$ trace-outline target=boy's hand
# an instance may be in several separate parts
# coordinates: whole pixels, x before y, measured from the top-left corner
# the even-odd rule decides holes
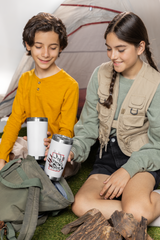
[[[0,170],[4,167],[6,163],[4,159],[0,159]]]
[[[23,136],[23,139],[27,141],[27,136]]]
[[[49,131],[47,131],[47,138],[44,139],[44,145],[47,146],[48,146],[48,145],[51,141],[50,137],[49,139],[48,137],[52,135],[51,134]],[[23,136],[23,139],[27,141],[27,136]]]
[[[72,164],[72,160],[74,157],[74,155],[72,151],[71,150],[67,160],[69,162]]]
[[[45,152],[45,156],[44,161],[46,161],[49,149],[50,145],[49,143],[48,146],[46,148]]]
[[[48,138],[52,135],[51,134],[48,130],[47,133],[47,138],[44,139],[44,145],[46,146],[45,155],[44,161],[46,161],[48,153],[49,147],[50,147],[51,139],[52,138]]]
[[[48,147],[49,150],[48,144],[49,146],[51,142],[51,138],[48,138],[52,135],[51,134],[48,130],[47,132],[47,138],[44,138],[44,144],[47,148]]]
[[[105,184],[103,188],[100,193],[100,196],[104,197],[106,199],[112,199],[116,197],[117,198],[122,194],[124,189],[126,185],[130,179],[130,175],[129,174],[125,169],[121,168],[120,168],[105,180],[104,183]]]

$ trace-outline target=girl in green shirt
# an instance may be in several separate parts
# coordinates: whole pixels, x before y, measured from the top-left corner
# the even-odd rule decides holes
[[[82,215],[87,211],[93,208],[99,209],[108,220],[114,211],[124,211],[128,213],[132,213],[135,218],[140,222],[142,216],[148,219],[148,225],[160,216],[160,194],[153,190],[157,187],[160,181],[160,134],[158,134],[160,126],[157,120],[160,115],[159,108],[157,104],[159,96],[159,86],[147,111],[148,120],[152,128],[148,132],[149,143],[146,144],[138,151],[133,152],[130,157],[124,154],[121,150],[117,141],[116,135],[116,131],[112,129],[106,151],[103,147],[101,159],[99,156],[99,149],[94,167],[88,178],[75,197],[75,201],[72,207],[73,212],[78,216]],[[108,56],[111,60],[113,65],[113,70],[109,90],[109,97],[102,103],[106,108],[106,110],[111,108],[113,103],[113,95],[116,78],[119,73],[120,77],[120,85],[118,101],[122,102],[126,95],[121,89],[125,89],[126,94],[137,75],[143,67],[143,62],[139,57],[144,53],[149,64],[158,77],[158,81],[160,81],[160,75],[151,55],[147,31],[141,19],[133,13],[129,12],[123,12],[115,17],[108,26],[105,35]],[[95,142],[99,135],[98,132],[100,124],[96,108],[98,101],[98,80],[97,82],[98,69],[96,69],[92,76],[88,86],[86,100],[79,122],[74,127],[75,134],[74,141],[68,161],[74,161],[81,162],[87,159],[90,148]],[[148,165],[153,166],[143,171],[134,166],[140,164],[143,170],[143,163],[146,161]],[[122,87],[127,78],[130,86],[128,90]],[[132,163],[134,158],[139,158],[137,162],[133,164],[133,169],[127,166]],[[118,108],[120,109],[119,102],[115,117],[117,118]]]

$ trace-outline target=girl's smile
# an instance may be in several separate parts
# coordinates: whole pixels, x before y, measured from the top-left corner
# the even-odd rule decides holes
[[[117,62],[113,61],[114,66],[118,66],[123,62]]]
[[[140,45],[137,47],[134,46],[134,45],[119,39],[116,35],[115,33],[111,32],[107,35],[106,41],[107,51],[108,58],[109,57],[113,63],[115,71],[122,74],[123,76],[127,78],[134,79],[137,74],[141,68],[142,66],[142,62],[139,57],[139,56],[141,53],[141,45]]]

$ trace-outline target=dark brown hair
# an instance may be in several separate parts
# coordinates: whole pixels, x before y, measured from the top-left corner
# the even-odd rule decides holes
[[[106,38],[108,33],[113,32],[115,33],[118,38],[124,41],[134,45],[136,47],[138,47],[141,41],[145,41],[145,49],[144,53],[148,62],[154,69],[158,71],[158,70],[152,58],[152,56],[149,45],[150,45],[146,28],[142,20],[135,14],[131,12],[124,12],[115,16],[114,18],[109,24],[104,35],[105,40]],[[117,74],[113,67],[113,69],[112,80],[111,80],[108,99],[102,104],[108,108],[109,108],[113,102],[112,93],[113,95],[113,90]]]
[[[68,42],[67,37],[66,28],[62,21],[59,18],[55,17],[51,14],[42,12],[42,13],[37,14],[37,15],[32,17],[27,23],[25,27],[22,35],[23,37],[23,44],[26,48],[25,41],[31,48],[34,44],[35,33],[41,31],[45,32],[52,31],[53,31],[59,35],[60,47],[62,50],[67,46]],[[26,49],[28,51],[27,55],[31,55],[31,52]]]

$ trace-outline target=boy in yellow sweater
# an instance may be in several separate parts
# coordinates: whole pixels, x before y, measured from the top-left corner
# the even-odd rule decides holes
[[[76,116],[77,112],[79,91],[78,84],[73,78],[55,64],[55,61],[61,52],[67,45],[67,38],[66,29],[61,20],[48,13],[39,13],[39,14],[31,18],[26,25],[23,32],[23,43],[29,55],[31,55],[35,63],[35,69],[24,73],[20,78],[17,91],[12,108],[12,112],[5,127],[0,146],[0,169],[2,169],[5,163],[9,161],[9,155],[18,136],[21,126],[28,117],[48,117],[48,131],[52,134],[61,134],[69,137],[73,137],[73,128],[76,121]]]

